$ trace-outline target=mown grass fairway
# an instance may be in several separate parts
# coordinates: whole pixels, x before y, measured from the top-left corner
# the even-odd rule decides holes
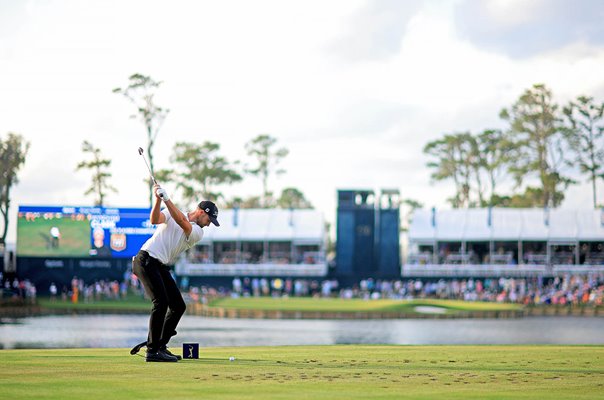
[[[51,310],[56,309],[83,310],[93,311],[97,310],[110,311],[115,311],[126,310],[144,312],[150,312],[152,307],[151,301],[135,295],[130,295],[125,299],[109,299],[86,302],[81,298],[78,303],[73,303],[69,300],[65,301],[58,299],[53,301],[47,298],[38,298],[38,304],[45,309]]]
[[[365,398],[398,399],[403,398],[426,399],[440,398],[453,399],[604,399],[604,346],[360,346],[299,346],[275,347],[201,348],[199,360],[186,360],[176,363],[145,363],[143,358],[130,355],[126,349],[0,350],[0,388],[3,399],[189,399],[210,398],[233,399],[358,399]],[[228,356],[236,356],[235,362],[228,362]]]
[[[445,309],[449,312],[466,311],[483,311],[516,310],[521,309],[521,305],[517,304],[478,302],[470,302],[451,300],[423,299],[413,300],[394,300],[384,299],[374,300],[327,298],[272,298],[268,297],[240,298],[225,297],[216,299],[210,303],[210,306],[234,309],[245,309],[275,311],[307,311],[340,312],[413,312],[415,307],[422,306],[440,307]]]

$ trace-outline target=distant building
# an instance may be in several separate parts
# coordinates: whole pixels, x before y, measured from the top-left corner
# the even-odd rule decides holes
[[[53,282],[58,285],[68,287],[74,275],[88,283],[98,280],[121,280],[131,269],[131,259],[156,229],[149,221],[149,209],[63,206],[20,206],[17,221],[17,238],[16,257],[9,257],[14,251],[4,253],[4,269],[16,269],[17,276],[30,280],[44,291]],[[315,210],[251,209],[235,209],[220,211],[220,228],[212,225],[204,229],[204,239],[183,256],[176,265],[176,274],[182,277],[192,278],[190,282],[208,282],[223,285],[236,276],[279,277],[322,277],[327,275],[327,264],[325,259],[326,235],[325,222],[322,213]],[[60,228],[60,244],[54,242],[55,234]]]
[[[551,276],[572,273],[604,272],[604,210],[523,209],[511,208],[476,208],[472,209],[436,210],[418,210],[414,213],[409,232],[409,253],[403,267],[403,276]]]
[[[327,263],[325,258],[326,242],[326,230],[323,214],[319,211],[307,209],[229,209],[220,211],[220,227],[210,226],[204,229],[204,236],[201,242],[186,253],[176,266],[176,272],[179,276],[200,277],[252,276],[275,277],[322,277],[327,275]]]

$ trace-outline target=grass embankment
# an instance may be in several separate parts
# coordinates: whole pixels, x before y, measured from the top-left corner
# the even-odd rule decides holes
[[[276,298],[260,297],[258,298],[218,298],[209,303],[210,307],[218,307],[229,309],[274,311],[298,311],[321,312],[393,312],[416,313],[415,308],[419,306],[425,306],[442,308],[448,313],[479,311],[507,311],[520,310],[523,306],[516,304],[477,302],[466,302],[462,301],[429,299],[423,300],[388,300],[384,299],[376,300],[327,298]]]
[[[358,346],[317,346],[201,348],[199,360],[186,360],[176,363],[145,363],[143,358],[129,355],[126,349],[0,350],[0,386],[3,399],[65,399],[69,398],[102,399],[189,399],[210,398],[233,399],[363,399],[367,398],[396,399],[406,398],[421,399],[443,398],[452,399],[604,399],[604,346]],[[229,356],[237,357],[233,363],[228,361]]]
[[[416,313],[415,308],[419,306],[437,307],[448,313],[483,311],[507,311],[520,310],[521,306],[517,304],[509,304],[428,299],[424,300],[375,300],[324,298],[272,298],[268,297],[234,298],[226,297],[214,299],[209,303],[210,307],[229,309],[267,311],[290,311],[313,312],[347,312],[351,313],[358,312],[393,312]],[[138,296],[130,296],[126,299],[71,303],[73,302],[68,301],[41,299],[38,302],[42,309],[55,310],[93,311],[123,311],[128,310],[133,311],[148,312],[151,307],[151,302]]]
[[[42,309],[53,310],[95,311],[101,311],[108,312],[112,311],[121,312],[125,311],[140,312],[150,312],[152,305],[150,301],[139,296],[131,295],[124,299],[110,299],[86,302],[80,299],[76,304],[70,301],[56,300],[51,300],[47,298],[42,298],[38,299],[38,304]]]

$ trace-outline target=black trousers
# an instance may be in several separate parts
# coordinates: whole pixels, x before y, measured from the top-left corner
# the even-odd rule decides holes
[[[178,288],[176,283],[170,274],[169,267],[163,264],[158,260],[152,257],[145,251],[141,250],[133,259],[133,272],[139,279],[143,285],[147,296],[151,298],[153,305],[149,322],[149,330],[147,342],[147,347],[149,351],[156,351],[161,347],[166,345],[172,336],[176,334],[175,330],[178,323],[186,309],[186,305]]]

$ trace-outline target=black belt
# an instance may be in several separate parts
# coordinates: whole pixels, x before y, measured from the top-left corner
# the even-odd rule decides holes
[[[152,256],[145,250],[141,250],[140,249],[139,254],[142,253],[145,258],[150,258],[154,260],[162,266],[168,268],[169,268],[169,266],[165,264],[158,259]]]

